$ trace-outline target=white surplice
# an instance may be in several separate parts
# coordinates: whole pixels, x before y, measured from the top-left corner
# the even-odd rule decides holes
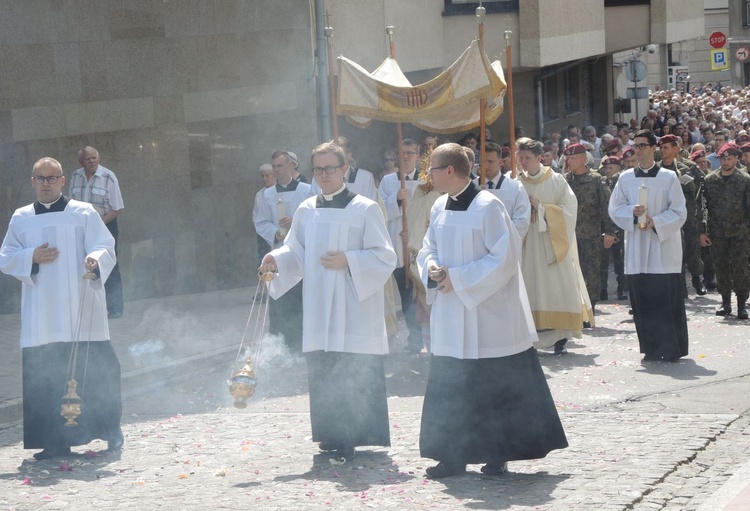
[[[431,351],[434,355],[465,359],[492,358],[514,355],[529,349],[537,338],[521,271],[521,240],[501,201],[487,191],[480,191],[471,203],[467,211],[446,211],[447,195],[439,197],[432,208],[429,227],[417,259],[419,269],[425,288],[428,284],[427,267],[432,260],[439,266],[446,266],[454,289],[447,293],[438,293],[435,288],[427,290],[427,301],[432,305],[430,321]]]
[[[16,210],[10,222],[6,236],[0,249],[0,271],[16,278],[22,282],[21,329],[21,346],[25,348],[60,342],[109,340],[109,334],[104,284],[116,262],[114,239],[94,208],[88,203],[70,200],[65,210],[37,215],[32,204]],[[38,273],[32,275],[34,249],[45,243],[60,250],[58,258],[52,263],[40,264]],[[100,280],[83,279],[85,257],[92,257],[98,261]],[[81,309],[82,317],[79,340],[75,338],[78,321],[80,297],[83,293],[84,299]]]
[[[511,218],[512,221],[522,240],[526,235],[529,229],[531,214],[531,207],[528,195],[520,181],[511,177],[509,172],[502,181],[499,188],[495,186],[491,189],[487,190],[501,200]],[[479,178],[473,180],[478,186]],[[497,175],[495,181],[498,181],[501,176]]]
[[[344,209],[316,208],[317,196],[311,197],[301,204],[294,216],[292,224],[283,246],[271,251],[278,268],[278,275],[270,284],[271,297],[277,298],[303,279],[303,352],[321,350],[325,351],[381,355],[389,352],[384,315],[384,286],[395,267],[396,255],[391,245],[382,213],[377,203],[357,194]],[[330,251],[345,251],[349,267],[337,270],[326,270],[319,259]]]
[[[399,204],[397,198],[398,191],[401,189],[400,174],[397,172],[383,176],[378,189],[380,196],[386,207],[386,213],[388,232],[393,246],[398,258],[396,268],[404,267],[403,250],[403,242],[400,235],[403,229],[403,209]],[[422,183],[416,179],[405,180],[405,187],[407,191],[407,209],[408,207],[408,201],[412,199],[415,189]],[[415,176],[419,173],[415,170],[414,174]]]
[[[357,171],[354,182],[349,182],[348,179],[352,170],[350,167],[344,180],[348,190],[354,193],[361,195],[374,201],[377,201],[377,188],[376,188],[373,174],[369,171],[362,169],[357,169]],[[321,190],[317,183],[317,181],[313,178],[311,185],[311,195],[316,195],[321,193]]]
[[[636,177],[634,169],[630,169],[621,173],[610,199],[609,214],[617,226],[625,231],[624,256],[626,274],[633,275],[642,273],[649,274],[669,274],[680,273],[682,268],[682,242],[680,230],[687,217],[687,213],[684,195],[676,174],[672,171],[661,168],[655,177]],[[646,187],[648,196],[647,213],[653,218],[654,228],[643,232],[634,221],[633,207],[639,204],[639,188],[644,183]]]
[[[291,191],[277,192],[277,186],[266,188],[263,192],[263,200],[260,205],[258,210],[257,217],[253,218],[256,232],[261,235],[272,247],[281,245],[276,239],[276,234],[279,224],[279,201],[283,202],[284,216],[292,217],[301,203],[311,195],[311,185],[305,183],[299,182],[295,190]]]

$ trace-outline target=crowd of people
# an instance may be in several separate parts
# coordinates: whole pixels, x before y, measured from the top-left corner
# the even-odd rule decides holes
[[[293,151],[278,149],[259,170],[265,187],[256,194],[253,212],[260,272],[271,273],[269,333],[281,335],[291,352],[304,354],[308,372],[312,439],[342,462],[352,460],[358,446],[390,444],[383,356],[396,349],[429,354],[431,367],[424,403],[420,435],[420,454],[439,463],[427,469],[427,477],[440,478],[464,473],[467,464],[482,463],[484,474],[503,474],[508,461],[537,458],[568,445],[538,358],[538,349],[565,356],[568,341],[595,326],[596,303],[609,299],[609,264],[613,261],[617,300],[629,300],[643,360],[671,362],[688,355],[686,272],[697,295],[716,290],[723,301],[715,314],[729,317],[736,308],[736,318],[746,320],[750,278],[750,140],[746,106],[750,90],[714,89],[707,84],[693,94],[659,91],[652,95],[647,116],[627,123],[578,127],[532,139],[519,126],[515,145],[497,143],[486,135],[482,150],[478,136],[469,132],[457,144],[429,136],[420,143],[410,138],[383,153],[383,168],[373,173],[359,167],[350,142],[344,136],[315,148],[310,156],[311,180],[300,170],[300,159]],[[99,164],[98,151],[88,146],[78,154],[82,167],[71,175],[70,199],[61,193],[66,180],[58,161],[44,157],[33,166],[31,180],[38,200],[15,212],[0,252],[0,270],[23,282],[22,326],[25,448],[43,448],[35,457],[45,459],[70,453],[70,447],[103,437],[114,451],[122,447],[119,364],[110,344],[107,319],[122,316],[121,286],[116,264],[117,217],[124,209],[114,173]],[[78,429],[64,428],[57,397],[83,338],[87,356],[89,406]],[[408,344],[395,347],[401,314],[408,328]],[[80,312],[89,301],[92,318],[82,324]],[[56,370],[38,371],[52,360]]]

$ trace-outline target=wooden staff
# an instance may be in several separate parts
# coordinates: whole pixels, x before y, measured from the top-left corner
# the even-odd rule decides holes
[[[401,201],[402,217],[402,233],[403,255],[404,268],[405,272],[404,278],[405,280],[404,284],[406,289],[410,288],[411,282],[409,277],[410,255],[408,244],[408,239],[403,240],[403,234],[408,232],[408,223],[406,214],[407,206],[407,199],[405,198]],[[397,122],[398,152],[399,156],[400,190],[406,190],[405,181],[405,170],[401,161],[402,151],[402,142],[403,138],[402,131],[402,124]],[[390,57],[395,60],[396,56],[394,37],[395,29],[392,25],[387,25],[386,30],[389,39]]]
[[[512,174],[512,178],[516,178],[516,160],[515,137],[514,111],[512,77],[512,62],[511,47],[512,31],[506,30],[504,33],[506,53],[507,85],[507,91],[510,132],[510,153]]]
[[[336,79],[334,69],[334,56],[332,40],[333,29],[330,25],[330,13],[326,11],[326,26],[324,30],[324,33],[326,37],[329,73],[329,86],[331,99],[330,101],[333,141],[337,142],[339,136],[337,116],[337,110]]]
[[[486,98],[481,98],[479,107],[480,123],[480,154],[479,159],[480,173],[479,180],[481,186],[484,186],[486,182],[486,170],[484,165],[486,148],[486,136],[485,131],[486,121],[485,116],[486,102]],[[480,5],[476,10],[476,14],[479,20],[478,29],[478,33],[480,52],[484,55],[484,48],[483,44],[484,40],[484,25],[483,21],[486,10],[480,3]]]

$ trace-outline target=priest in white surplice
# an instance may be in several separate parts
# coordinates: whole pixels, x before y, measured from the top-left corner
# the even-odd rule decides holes
[[[485,145],[485,155],[484,168],[486,181],[485,188],[499,198],[505,207],[519,235],[523,241],[529,229],[531,213],[531,207],[528,195],[520,181],[512,178],[509,169],[501,173],[503,163],[502,159],[503,149],[499,144],[488,141]],[[476,177],[475,183],[479,184],[480,177]]]
[[[439,478],[464,473],[467,464],[485,463],[482,473],[499,475],[506,471],[508,461],[545,457],[551,450],[567,447],[567,441],[537,355],[532,346],[537,337],[520,268],[521,240],[501,201],[489,192],[480,190],[470,179],[469,161],[460,145],[451,143],[439,146],[431,155],[430,170],[436,191],[446,193],[437,199],[431,211],[430,222],[417,262],[431,305],[431,351],[430,370],[424,401],[420,433],[420,455],[439,461],[438,465],[427,469],[427,477]]]
[[[412,139],[403,139],[399,155],[400,163],[398,173],[384,175],[377,190],[386,208],[387,226],[391,241],[398,258],[396,268],[393,274],[398,286],[403,312],[409,331],[409,350],[415,353],[421,352],[422,347],[422,332],[416,318],[412,288],[407,282],[404,260],[404,240],[408,243],[409,231],[408,227],[404,229],[403,217],[405,209],[413,197],[416,189],[420,185],[419,176],[419,144]],[[401,188],[401,174],[404,174],[404,189]]]
[[[554,346],[556,355],[567,353],[565,346],[567,339],[573,337],[580,338],[584,322],[594,325],[594,316],[579,264],[575,231],[577,215],[577,199],[563,176],[541,165],[542,143],[527,138],[518,145],[518,164],[524,169],[519,178],[529,196],[532,209],[530,228],[524,241],[522,268],[532,312],[539,337],[536,347],[546,349]]]
[[[276,185],[265,189],[257,216],[253,219],[256,231],[273,247],[280,247],[290,227],[294,213],[302,202],[311,196],[311,185],[292,178],[296,167],[296,158],[290,158],[288,151],[278,150],[272,154],[272,167],[276,177]],[[302,291],[301,283],[274,303],[269,312],[269,332],[283,336],[284,342],[293,353],[300,353],[302,341]]]
[[[283,246],[270,252],[263,260],[261,271],[279,271],[270,286],[271,297],[278,297],[302,279],[304,312],[302,349],[306,357],[308,372],[312,437],[324,451],[336,451],[337,458],[349,460],[355,455],[355,447],[365,445],[389,446],[390,442],[383,356],[389,351],[384,315],[384,285],[395,267],[396,255],[391,245],[382,213],[377,203],[348,190],[343,180],[347,167],[343,149],[332,143],[325,143],[312,151],[313,174],[323,193],[305,201],[296,212]]]
[[[610,218],[625,232],[625,273],[628,279],[631,303],[641,352],[646,360],[659,360],[674,361],[688,354],[688,333],[684,297],[684,281],[682,275],[682,242],[680,230],[687,217],[685,199],[678,178],[674,172],[661,167],[653,161],[658,141],[651,130],[641,130],[634,136],[634,147],[639,160],[639,166],[622,172],[610,198],[609,209]]]
[[[60,163],[51,158],[43,158],[34,165],[31,179],[38,201],[15,211],[0,251],[0,270],[22,281],[21,331],[23,396],[24,448],[44,450],[33,455],[37,460],[70,455],[70,446],[84,445],[97,438],[107,440],[111,451],[122,448],[123,439],[120,423],[122,408],[120,389],[120,366],[109,339],[109,334],[104,284],[116,262],[113,238],[98,213],[90,204],[69,199],[61,194],[65,181]],[[82,397],[82,413],[75,427],[64,427],[65,419],[60,415],[62,398],[67,391],[68,369],[75,340],[80,340],[74,378],[78,381],[77,393]],[[92,280],[82,279],[85,269],[94,271],[99,278]]]

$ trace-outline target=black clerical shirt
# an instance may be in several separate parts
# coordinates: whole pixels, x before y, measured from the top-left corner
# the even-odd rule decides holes
[[[467,211],[471,203],[478,194],[480,190],[478,186],[471,181],[468,187],[456,197],[456,200],[449,196],[446,203],[446,210],[451,211]]]
[[[322,193],[316,196],[316,208],[321,209],[326,208],[343,209],[352,201],[356,194],[345,188],[343,191],[333,196],[332,200],[327,201]]]

